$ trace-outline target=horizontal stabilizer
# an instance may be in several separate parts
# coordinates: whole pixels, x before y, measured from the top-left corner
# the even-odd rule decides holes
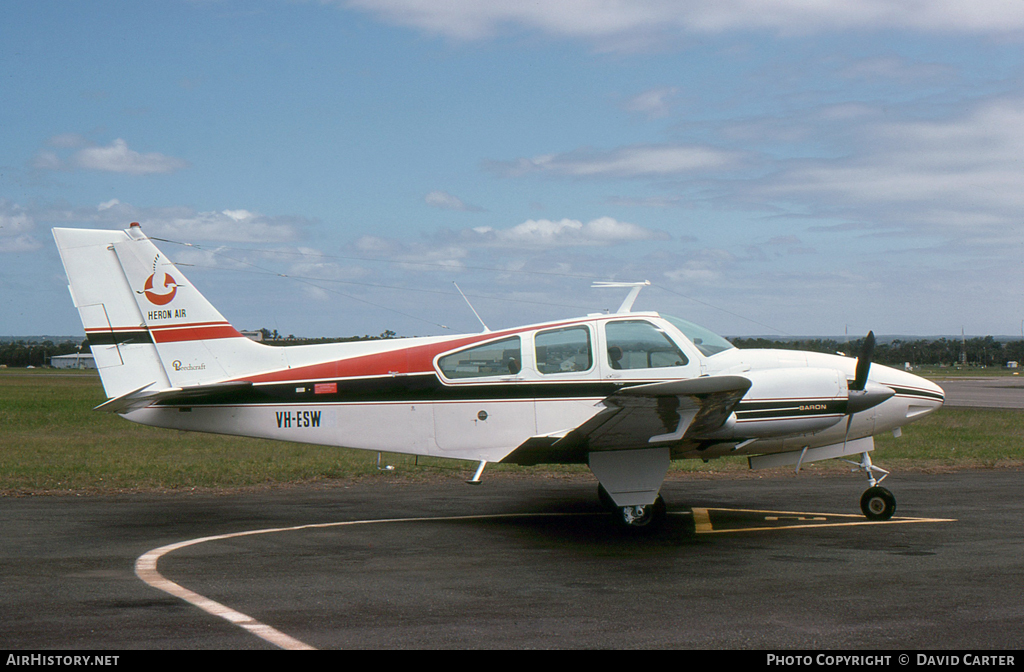
[[[117,413],[126,413],[161,402],[182,401],[196,400],[248,388],[253,384],[247,381],[208,384],[185,387],[176,387],[147,391],[154,383],[150,383],[135,390],[111,399],[95,408],[93,410]]]
[[[158,392],[144,392],[155,383],[151,382],[134,390],[110,399],[102,404],[97,406],[92,410],[118,413],[125,412],[149,405],[153,397]]]

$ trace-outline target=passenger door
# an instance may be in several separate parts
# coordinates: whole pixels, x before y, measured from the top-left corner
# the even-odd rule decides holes
[[[517,335],[498,339],[443,355],[437,359],[436,368],[443,384],[440,396],[433,404],[434,410],[435,439],[439,455],[462,459],[496,459],[537,433],[533,398],[524,398],[521,373],[523,364],[522,338]]]

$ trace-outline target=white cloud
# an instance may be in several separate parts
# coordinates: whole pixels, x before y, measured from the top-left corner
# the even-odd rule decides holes
[[[371,255],[381,255],[391,253],[395,248],[395,241],[375,236],[365,235],[359,238],[355,243],[355,248],[360,254]]]
[[[716,284],[733,268],[736,262],[736,257],[729,251],[718,249],[703,249],[690,254],[690,258],[676,265],[663,273],[664,277],[674,282],[686,284]]]
[[[27,234],[14,237],[6,237],[0,236],[0,252],[11,253],[31,252],[40,249],[42,245],[41,241],[30,235]]]
[[[450,210],[472,212],[478,212],[483,210],[480,207],[467,204],[457,197],[444,191],[432,191],[425,196],[425,202],[429,205],[433,207],[445,210]]]
[[[568,153],[537,156],[531,159],[522,158],[511,161],[490,161],[485,166],[501,176],[515,177],[537,172],[545,172],[578,177],[606,177],[617,178],[669,176],[703,170],[717,170],[737,165],[741,161],[738,153],[703,146],[662,144],[664,145],[634,145],[607,151],[584,149]]]
[[[243,210],[227,210],[220,212],[196,212],[186,209],[160,210],[135,216],[146,232],[183,241],[223,241],[253,243],[275,243],[292,241],[299,237],[295,221],[288,218],[266,217]]]
[[[43,245],[31,233],[35,228],[35,222],[32,216],[22,207],[5,200],[0,200],[0,252],[23,252],[37,250]]]
[[[161,173],[168,173],[185,168],[188,164],[183,160],[158,153],[142,154],[128,148],[126,141],[117,138],[111,145],[104,147],[92,147],[81,149],[73,155],[72,162],[78,168],[139,175]]]
[[[939,121],[906,121],[868,124],[857,132],[860,150],[855,156],[831,160],[808,160],[780,172],[763,187],[763,193],[850,208],[884,217],[881,211],[890,210],[889,218],[912,218],[912,222],[957,227],[979,223],[1019,226],[1020,213],[1024,206],[1024,164],[1024,100],[1014,99],[987,102],[958,118]]]
[[[488,227],[479,227],[472,230],[473,238],[482,243],[531,247],[550,247],[573,246],[606,245],[621,242],[648,240],[663,240],[669,238],[666,233],[647,229],[631,223],[617,221],[610,217],[601,217],[585,223],[578,220],[564,219],[557,221],[543,219],[537,220],[528,220],[518,225],[505,229],[495,229]]]
[[[10,235],[23,233],[33,229],[35,225],[33,218],[23,207],[5,200],[0,200],[0,231],[5,235]]]
[[[638,44],[658,42],[673,35],[714,34],[730,31],[768,31],[784,34],[803,34],[830,31],[903,29],[924,32],[957,33],[1005,33],[1024,29],[1024,4],[1002,0],[975,0],[969,4],[958,0],[851,0],[839,3],[798,0],[718,0],[714,2],[680,2],[676,0],[585,0],[537,2],[533,0],[447,0],[340,0],[344,6],[373,14],[384,21],[459,40],[479,40],[493,37],[507,28],[536,30],[553,36],[588,39],[602,49],[636,48]]]
[[[61,170],[65,165],[57,153],[45,150],[37,153],[33,159],[31,164],[33,168],[45,170]]]
[[[238,210],[224,210],[220,213],[237,222],[253,218],[255,215],[247,210],[242,209]]]
[[[146,234],[192,243],[217,242],[262,243],[285,243],[302,239],[302,230],[311,222],[300,217],[268,216],[243,209],[199,212],[187,207],[139,208],[115,198],[95,206],[73,207],[36,203],[29,207],[19,206],[0,199],[0,235],[20,234],[31,230],[39,223],[46,227],[55,226],[125,228],[132,222],[139,222]]]
[[[838,74],[842,77],[850,79],[885,79],[909,82],[918,82],[932,80],[947,79],[955,76],[955,70],[949,66],[936,64],[910,62],[905,59],[890,55],[868,58],[857,61],[840,70]]]
[[[668,116],[671,110],[671,99],[677,95],[679,90],[675,87],[663,87],[649,90],[641,93],[627,101],[624,106],[627,111],[644,114],[650,118],[663,118]]]

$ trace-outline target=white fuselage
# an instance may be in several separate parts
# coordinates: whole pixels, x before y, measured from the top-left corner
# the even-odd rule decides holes
[[[477,335],[286,348],[287,367],[238,377],[253,382],[252,390],[194,404],[184,402],[152,406],[125,414],[128,419],[150,425],[373,450],[496,462],[532,437],[559,436],[584,423],[602,409],[601,401],[622,386],[716,375],[741,375],[753,382],[728,422],[698,447],[681,441],[672,456],[711,458],[726,454],[764,454],[832,444],[891,431],[941,406],[942,389],[921,377],[879,365],[872,366],[869,380],[894,389],[893,397],[844,421],[848,380],[854,377],[855,360],[844,356],[781,350],[725,350],[707,356],[674,324],[651,312],[596,316]],[[608,354],[618,339],[652,337],[658,331],[672,341],[664,347],[628,341],[625,366]],[[502,357],[515,362],[508,369]]]

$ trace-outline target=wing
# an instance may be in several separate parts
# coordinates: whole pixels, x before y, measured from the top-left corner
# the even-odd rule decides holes
[[[670,381],[623,387],[601,402],[604,408],[584,423],[560,437],[532,437],[501,461],[525,465],[547,463],[586,463],[588,452],[639,449],[677,445],[715,430],[723,425],[751,386],[751,380],[741,376],[713,376],[693,379]]]

